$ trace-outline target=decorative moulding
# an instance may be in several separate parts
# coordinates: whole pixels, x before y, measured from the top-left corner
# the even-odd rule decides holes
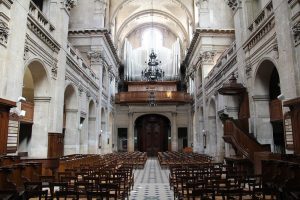
[[[13,3],[13,0],[0,0],[0,7],[2,3],[3,4],[9,9],[10,9]]]

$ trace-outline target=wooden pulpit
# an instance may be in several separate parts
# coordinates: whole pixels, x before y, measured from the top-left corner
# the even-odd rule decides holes
[[[16,107],[16,102],[15,102],[0,98],[0,155],[2,154],[6,154],[7,152],[7,146],[8,130],[9,116],[10,110],[12,107]]]

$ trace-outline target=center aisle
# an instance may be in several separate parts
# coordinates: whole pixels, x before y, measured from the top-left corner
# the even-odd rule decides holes
[[[173,191],[170,190],[168,177],[169,175],[169,170],[167,169],[161,169],[161,168],[157,159],[155,158],[148,158],[148,159],[145,165],[144,169],[139,169],[135,170],[134,174],[135,176],[135,183],[133,191],[132,191],[130,196],[130,200],[172,200],[173,198]]]

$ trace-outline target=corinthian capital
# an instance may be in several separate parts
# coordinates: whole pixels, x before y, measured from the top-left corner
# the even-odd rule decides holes
[[[299,44],[300,38],[300,21],[299,21],[293,25],[292,30],[294,37],[295,44]]]
[[[201,53],[200,52],[199,59],[202,64],[205,63],[212,63],[214,60],[215,52],[213,51],[205,51]]]
[[[240,0],[225,0],[229,7],[234,11],[237,9],[240,4]]]
[[[102,52],[99,50],[94,50],[89,52],[88,51],[88,55],[91,60],[92,65],[93,64],[98,63],[100,63],[102,59]]]

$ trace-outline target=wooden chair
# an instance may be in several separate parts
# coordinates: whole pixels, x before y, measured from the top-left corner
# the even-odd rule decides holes
[[[239,184],[235,180],[227,179],[213,179],[212,182],[213,187],[216,192],[216,196],[221,196],[223,200],[228,199],[237,199],[242,200],[242,194],[243,191]]]
[[[87,191],[87,200],[93,200],[91,199],[96,198],[98,200],[108,200],[109,198],[109,192],[107,191]]]
[[[92,191],[87,191],[87,198],[88,200],[92,200],[92,198],[95,198],[101,200],[111,200],[124,199],[122,198],[118,198],[119,191],[118,190],[119,188],[117,184],[107,183],[102,183],[98,184],[96,189]]]
[[[48,190],[43,190],[42,182],[24,182],[24,187],[25,191],[24,192],[23,197],[25,200],[29,200],[30,198],[34,198],[38,197],[39,199],[40,200],[43,198],[43,199],[47,200],[48,194]]]
[[[81,198],[82,197],[87,197],[88,191],[94,191],[96,187],[93,183],[89,182],[81,181],[79,181],[75,183],[75,191],[77,195],[77,199]]]
[[[64,198],[65,200],[70,197],[73,198],[77,199],[78,195],[77,195],[76,191],[72,190],[69,190],[67,182],[52,182],[51,184],[50,182],[50,187],[51,199],[55,199],[56,198],[58,200],[61,198]]]
[[[14,200],[18,199],[20,195],[19,194],[16,190],[4,190],[0,189],[0,199],[10,200]]]

